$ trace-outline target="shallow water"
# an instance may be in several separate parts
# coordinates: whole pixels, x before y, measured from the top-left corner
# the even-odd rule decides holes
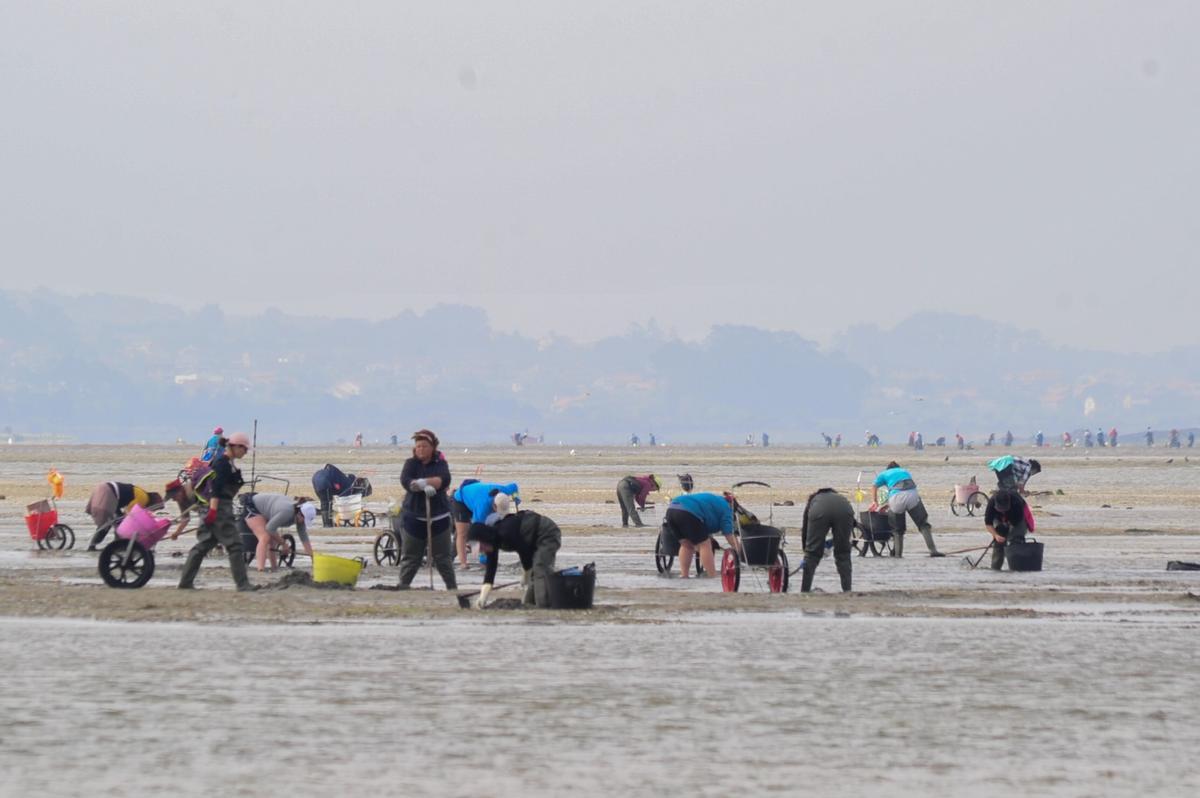
[[[657,625],[452,622],[290,627],[241,627],[0,620],[0,657],[10,671],[0,696],[0,762],[8,795],[222,795],[411,793],[460,795],[583,794],[625,795],[798,793],[853,795],[1188,795],[1200,788],[1197,769],[1185,766],[1200,745],[1199,702],[1194,686],[1200,643],[1195,624],[1145,626],[1099,621],[841,619],[790,614],[716,615]]]

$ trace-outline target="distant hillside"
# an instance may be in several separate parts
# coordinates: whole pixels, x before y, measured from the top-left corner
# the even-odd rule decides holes
[[[779,444],[817,442],[820,431],[842,432],[848,444],[857,444],[868,427],[893,443],[919,428],[929,442],[960,429],[969,439],[1011,428],[1022,441],[1040,427],[1053,442],[1063,430],[1118,426],[1122,433],[1189,425],[1200,389],[1200,351],[1183,349],[1149,357],[1066,350],[1004,325],[951,314],[920,314],[885,332],[870,324],[851,327],[826,351],[798,335],[740,326],[716,326],[703,342],[683,342],[650,326],[586,345],[558,337],[541,341],[493,331],[479,308],[444,306],[379,321],[297,317],[271,309],[253,317],[225,316],[215,305],[190,310],[123,297],[0,292],[0,426],[20,436],[68,435],[87,441],[198,439],[216,423],[239,428],[257,416],[267,441],[326,442],[363,432],[370,441],[429,425],[460,441],[500,441],[523,429],[551,440],[614,442],[654,432],[661,441],[730,441],[768,431]]]
[[[734,440],[766,430],[783,437],[811,440],[818,418],[831,427],[855,423],[870,382],[865,372],[796,335],[739,327],[717,327],[703,343],[684,343],[649,328],[586,345],[559,338],[540,341],[492,331],[481,309],[441,306],[421,315],[405,312],[384,321],[295,317],[271,309],[256,317],[226,316],[216,307],[188,310],[116,296],[69,297],[52,293],[22,294],[0,291],[0,423],[19,433],[75,435],[84,440],[195,439],[217,423],[238,427],[257,416],[268,438],[302,442],[350,438],[360,429],[371,440],[429,425],[465,441],[505,440],[513,431],[545,432],[547,438],[615,442],[654,431],[661,440]],[[835,386],[835,390],[811,390],[816,383]]]

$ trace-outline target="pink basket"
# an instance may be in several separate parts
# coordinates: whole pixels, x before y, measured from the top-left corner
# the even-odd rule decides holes
[[[171,524],[170,519],[162,518],[157,518],[140,506],[134,505],[127,516],[119,525],[117,531],[118,536],[125,539],[133,538],[146,547],[152,547],[165,536]]]
[[[970,496],[979,490],[978,484],[972,483],[963,485],[954,485],[955,499],[956,503],[961,504],[966,504]]]

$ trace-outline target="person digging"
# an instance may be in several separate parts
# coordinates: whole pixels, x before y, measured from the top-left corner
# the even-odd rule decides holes
[[[477,609],[485,608],[494,584],[500,551],[517,552],[523,571],[522,585],[525,590],[523,601],[526,606],[549,607],[548,578],[554,569],[557,552],[561,545],[561,531],[557,524],[549,518],[530,510],[515,511],[510,495],[499,493],[494,498],[495,511],[499,519],[490,524],[473,523],[468,530],[468,539],[477,542],[482,552],[488,555],[483,584],[475,603]]]

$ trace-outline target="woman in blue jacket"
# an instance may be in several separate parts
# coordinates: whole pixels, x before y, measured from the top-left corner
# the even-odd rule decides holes
[[[734,533],[733,509],[728,497],[710,493],[693,493],[677,496],[671,501],[665,514],[662,535],[664,553],[674,556],[678,553],[682,578],[688,578],[693,556],[697,552],[706,577],[716,576],[713,549],[708,543],[711,535],[722,533],[731,547],[740,552]]]
[[[494,497],[502,493],[514,498],[514,504],[519,506],[520,502],[517,483],[488,483],[473,479],[466,479],[451,495],[455,525],[456,541],[456,552],[460,569],[466,569],[470,566],[467,557],[469,527],[473,523],[488,523],[494,512]]]

